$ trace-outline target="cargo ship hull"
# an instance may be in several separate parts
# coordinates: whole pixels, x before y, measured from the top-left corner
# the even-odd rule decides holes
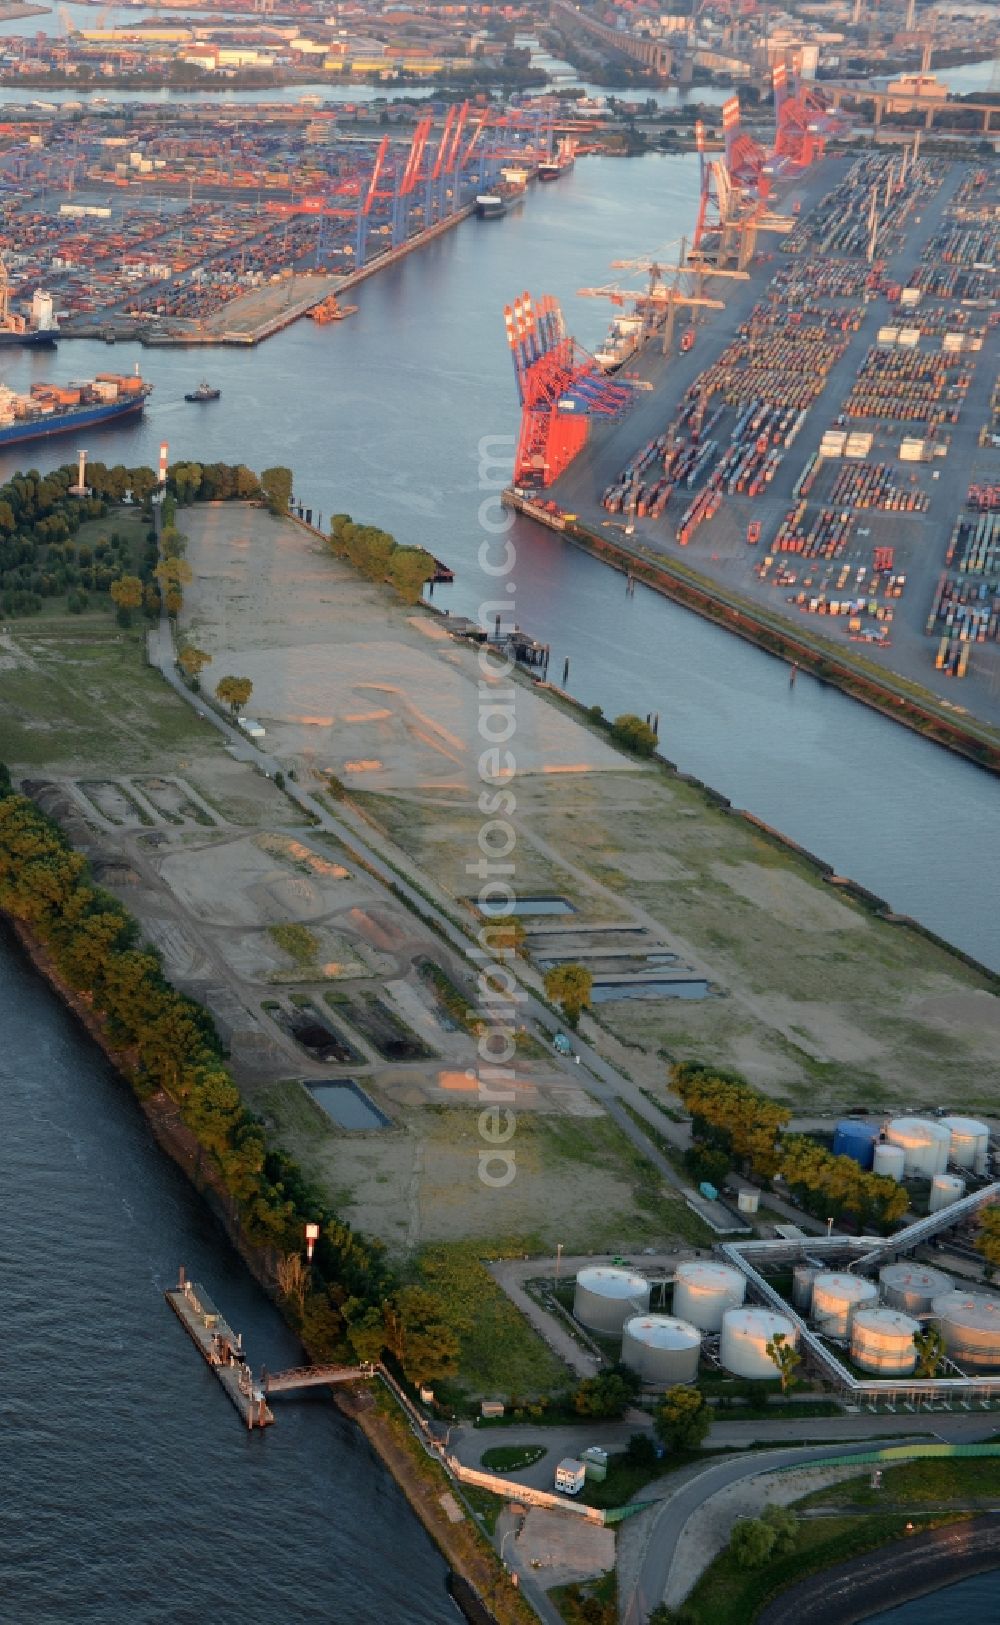
[[[141,416],[145,405],[145,396],[120,401],[89,405],[81,408],[31,419],[27,419],[0,426],[0,446],[39,440],[118,422],[128,418]]]
[[[55,331],[49,330],[30,329],[20,332],[0,328],[0,347],[14,346],[51,349],[56,347],[58,335]]]

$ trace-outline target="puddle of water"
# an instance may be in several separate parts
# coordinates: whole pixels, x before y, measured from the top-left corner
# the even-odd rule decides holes
[[[349,1130],[366,1130],[388,1127],[390,1121],[351,1079],[306,1085],[312,1096],[332,1120],[339,1126]]]
[[[657,979],[623,984],[595,982],[592,988],[591,997],[593,1003],[610,1002],[614,1000],[675,998],[701,1000],[708,995],[709,985],[705,980],[675,980]]]
[[[547,916],[570,915],[577,911],[565,898],[553,896],[549,897],[542,897],[517,897],[510,912],[516,916]]]

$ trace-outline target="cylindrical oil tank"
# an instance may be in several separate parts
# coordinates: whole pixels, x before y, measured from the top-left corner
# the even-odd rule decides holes
[[[916,1363],[916,1349],[912,1338],[921,1329],[918,1321],[895,1309],[872,1307],[858,1309],[851,1323],[851,1359],[861,1370],[891,1376],[912,1374]]]
[[[962,1367],[1000,1367],[1000,1299],[977,1293],[952,1291],[935,1298],[932,1304],[932,1312],[940,1327],[948,1354]]]
[[[960,1200],[965,1195],[965,1180],[959,1176],[941,1172],[932,1178],[929,1199],[929,1212],[936,1212]]]
[[[833,1143],[833,1155],[848,1155],[866,1171],[872,1168],[875,1145],[879,1138],[880,1129],[879,1125],[854,1119],[846,1119],[838,1122],[835,1127]]]
[[[886,1132],[889,1142],[900,1146],[904,1153],[904,1170],[906,1175],[930,1178],[946,1167],[950,1149],[950,1132],[940,1122],[916,1117],[901,1117],[890,1121]]]
[[[811,1314],[817,1329],[826,1335],[847,1337],[853,1315],[859,1308],[877,1304],[877,1289],[873,1282],[849,1273],[831,1271],[818,1273],[813,1282]]]
[[[737,1203],[739,1213],[754,1214],[759,1210],[760,1191],[749,1188],[743,1188],[738,1193]]]
[[[812,1301],[813,1283],[819,1271],[815,1266],[801,1264],[793,1267],[792,1286],[792,1298],[793,1306],[804,1313],[808,1313]]]
[[[723,1315],[719,1357],[724,1368],[737,1376],[756,1379],[773,1379],[778,1375],[777,1368],[767,1351],[766,1344],[782,1333],[787,1343],[795,1345],[798,1339],[797,1329],[787,1317],[766,1309],[754,1307],[731,1309]]]
[[[950,1160],[959,1166],[969,1168],[979,1172],[985,1172],[990,1132],[987,1124],[978,1120],[959,1116],[945,1116],[940,1120],[942,1125],[948,1129],[950,1136]]]
[[[695,1260],[678,1265],[675,1278],[672,1307],[674,1315],[691,1323],[703,1331],[719,1331],[725,1311],[744,1303],[746,1284],[744,1276],[733,1267],[717,1262]]]
[[[688,1322],[666,1315],[634,1316],[625,1323],[621,1351],[622,1362],[639,1375],[644,1383],[660,1386],[670,1386],[694,1381],[697,1375],[701,1343],[701,1332]]]
[[[587,1328],[603,1333],[620,1334],[626,1320],[649,1309],[650,1283],[636,1272],[612,1266],[592,1266],[581,1270],[577,1276],[574,1299],[574,1316]]]
[[[882,1267],[878,1275],[885,1305],[908,1315],[918,1315],[928,1313],[934,1298],[952,1290],[952,1279],[942,1271],[927,1266],[902,1261]]]
[[[874,1146],[873,1172],[877,1175],[891,1178],[898,1182],[902,1181],[905,1169],[905,1153],[901,1146],[883,1140]]]

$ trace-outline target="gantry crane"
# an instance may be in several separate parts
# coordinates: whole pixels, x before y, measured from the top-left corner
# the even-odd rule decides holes
[[[535,303],[527,292],[505,309],[504,315],[522,410],[521,427],[515,459],[514,479],[518,485],[543,489],[557,479],[584,447],[591,417],[614,419],[625,413],[635,398],[630,384],[610,380],[604,370],[566,331],[559,305],[548,294]]]
[[[649,279],[647,289],[641,292],[624,290],[616,285],[577,290],[583,296],[608,298],[619,306],[630,302],[641,319],[640,343],[645,343],[662,321],[663,329],[662,354],[667,355],[672,352],[678,310],[684,308],[693,312],[701,308],[722,310],[724,301],[704,296],[700,287],[692,287],[680,281],[690,273],[685,258],[685,243],[683,238],[677,264],[664,266],[654,260],[614,263],[620,266],[630,264],[648,271]]]

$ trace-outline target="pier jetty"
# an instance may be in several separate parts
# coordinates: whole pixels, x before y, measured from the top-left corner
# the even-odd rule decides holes
[[[234,1333],[201,1286],[188,1280],[181,1266],[176,1287],[166,1290],[165,1297],[217,1378],[249,1429],[266,1427],[275,1420],[267,1404],[263,1388],[254,1377],[242,1348],[242,1335]]]

